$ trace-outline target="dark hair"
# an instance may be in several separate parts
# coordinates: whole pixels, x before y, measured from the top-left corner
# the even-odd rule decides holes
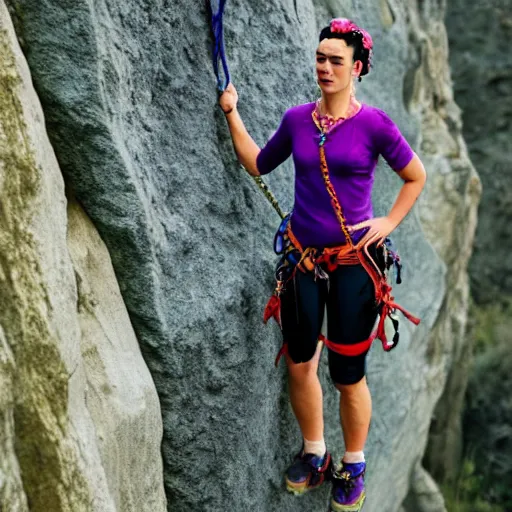
[[[354,51],[353,56],[354,63],[359,59],[363,65],[359,80],[361,80],[361,76],[365,75],[369,72],[370,64],[370,50],[363,47],[363,33],[356,31],[343,33],[337,32],[332,32],[330,26],[326,26],[321,32],[319,38],[319,42],[325,39],[329,39],[331,38],[344,40],[348,46],[353,47]]]

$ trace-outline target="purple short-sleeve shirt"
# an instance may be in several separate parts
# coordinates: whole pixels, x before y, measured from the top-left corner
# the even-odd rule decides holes
[[[357,113],[340,124],[329,133],[324,146],[330,177],[348,224],[352,225],[373,218],[371,196],[378,155],[382,155],[392,169],[399,172],[410,162],[415,154],[397,127],[385,112],[369,105],[363,104]],[[295,167],[295,198],[291,221],[294,233],[303,247],[339,245],[346,241],[333,209],[320,169],[319,146],[319,132],[311,116],[316,103],[307,103],[287,110],[278,129],[257,156],[257,167],[261,175],[269,173],[292,155]]]

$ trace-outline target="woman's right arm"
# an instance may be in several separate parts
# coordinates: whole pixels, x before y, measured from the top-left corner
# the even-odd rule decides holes
[[[269,173],[285,161],[292,154],[292,140],[288,111],[284,115],[280,125],[277,130],[261,150],[248,133],[242,120],[236,108],[238,99],[238,95],[234,86],[230,83],[219,99],[219,103],[226,116],[236,153],[240,162],[252,176],[257,176]]]
[[[257,166],[257,157],[261,150],[251,137],[248,132],[237,110],[238,95],[234,86],[230,82],[219,99],[219,103],[226,116],[236,154],[240,162],[249,173],[253,176],[260,176]]]

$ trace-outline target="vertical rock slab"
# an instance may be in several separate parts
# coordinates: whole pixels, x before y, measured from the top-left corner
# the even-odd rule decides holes
[[[3,331],[0,326],[0,451],[1,455],[0,460],[0,510],[5,511],[28,512],[28,506],[20,473],[20,469],[15,449],[14,398],[14,393],[13,389],[16,366],[12,352],[5,338]]]
[[[474,319],[471,337],[475,345],[475,355],[468,386],[464,416],[464,451],[466,467],[474,467],[474,476],[480,483],[484,499],[500,505],[507,510],[512,506],[512,460],[510,446],[510,421],[512,409],[508,376],[512,370],[512,358],[508,357],[510,305],[512,294],[511,268],[512,230],[510,223],[512,200],[510,185],[512,181],[512,145],[512,58],[508,49],[512,31],[512,4],[511,0],[491,1],[483,4],[475,1],[463,2],[457,0],[448,3],[446,20],[450,44],[450,61],[453,71],[455,97],[463,112],[463,130],[470,155],[482,179],[483,190],[474,252],[470,265]],[[434,462],[436,476],[449,482],[459,477],[459,467],[446,457],[438,457]]]
[[[72,199],[68,205],[68,234],[67,241],[77,284],[77,309],[81,335],[80,346],[86,380],[85,397],[87,409],[94,424],[101,461],[116,511],[161,511],[165,509],[162,462],[160,452],[162,432],[162,423],[158,398],[149,372],[142,359],[141,353],[116,281],[108,252],[98,233],[77,202]]]
[[[4,2],[0,2],[0,352],[1,383],[0,416],[2,420],[2,461],[0,467],[0,504],[5,511],[65,512],[134,510],[165,510],[159,447],[161,428],[159,409],[153,384],[142,359],[116,284],[107,254],[93,230],[83,231],[82,220],[70,224],[70,240],[83,251],[96,253],[93,259],[102,272],[89,270],[78,257],[76,275],[94,292],[96,317],[104,320],[104,325],[93,328],[84,323],[88,317],[80,308],[91,294],[77,293],[77,283],[67,244],[67,214],[63,179],[45,131],[43,114],[32,85],[28,68],[22,55]],[[123,365],[123,371],[112,371],[115,362]],[[100,293],[105,288],[110,291],[110,296]],[[138,451],[139,461],[134,456],[133,449]]]
[[[433,414],[429,440],[429,450],[425,458],[428,469],[435,472],[434,458],[452,466],[460,451],[462,436],[460,418],[469,368],[471,346],[467,337],[469,298],[469,282],[467,267],[472,252],[481,187],[480,180],[470,159],[462,133],[461,113],[453,98],[452,77],[448,63],[448,39],[444,22],[444,7],[439,10],[432,2],[420,4],[418,11],[411,11],[410,36],[413,43],[410,59],[411,65],[408,80],[408,101],[412,109],[422,112],[422,137],[421,150],[430,175],[420,205],[420,215],[425,233],[446,266],[446,292],[442,309],[431,332],[427,360],[430,368],[429,387],[437,404]],[[432,493],[432,502],[429,507],[429,493],[422,497],[421,485],[412,485],[412,495],[408,501],[410,511],[425,510],[437,506],[438,498]],[[427,440],[422,435],[422,444]]]

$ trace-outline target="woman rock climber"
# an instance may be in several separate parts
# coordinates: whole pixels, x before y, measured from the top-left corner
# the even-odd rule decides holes
[[[369,72],[373,43],[369,34],[347,19],[335,19],[321,31],[316,54],[316,74],[321,96],[316,102],[299,105],[286,111],[276,132],[261,150],[250,137],[237,110],[238,94],[231,82],[219,99],[219,103],[226,116],[235,149],[241,163],[252,176],[268,174],[292,154],[296,171],[294,207],[283,232],[286,236],[289,258],[284,258],[281,286],[277,289],[280,302],[279,320],[282,328],[289,382],[290,401],[303,437],[303,446],[285,474],[287,490],[299,494],[332,479],[331,507],[335,512],[360,510],[365,499],[364,476],[366,464],[363,452],[370,424],[372,405],[365,375],[366,357],[377,317],[384,314],[376,305],[376,296],[395,307],[386,287],[383,293],[361,256],[364,246],[376,257],[389,234],[400,224],[418,198],[426,179],[424,167],[394,123],[383,111],[356,100],[353,82]],[[322,344],[318,343],[325,309],[327,310],[327,344],[330,375],[340,394],[340,415],[346,451],[339,466],[335,471],[324,441],[322,391],[317,372]],[[371,198],[375,168],[380,154],[404,182],[398,195],[387,216],[374,219]]]

